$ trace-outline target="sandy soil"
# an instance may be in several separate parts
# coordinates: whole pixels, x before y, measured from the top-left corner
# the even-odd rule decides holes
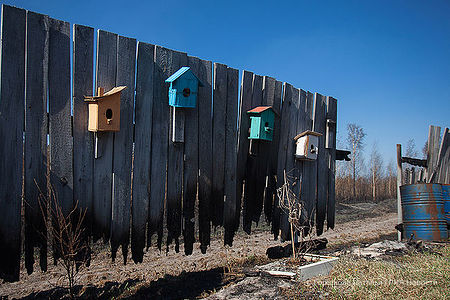
[[[165,278],[169,275],[176,276],[186,274],[186,272],[197,272],[230,265],[236,260],[254,257],[264,257],[268,246],[280,245],[280,241],[274,241],[270,232],[258,229],[251,236],[240,232],[236,237],[232,248],[223,246],[223,241],[218,237],[212,241],[211,245],[206,254],[201,254],[198,244],[194,245],[194,255],[185,256],[183,246],[180,247],[180,253],[175,253],[173,246],[167,254],[155,248],[148,249],[144,257],[144,264],[135,264],[131,261],[125,266],[118,258],[115,263],[111,262],[109,251],[105,245],[95,244],[91,266],[82,270],[76,284],[84,286],[89,286],[95,289],[104,289],[108,286],[120,287],[122,291],[128,287],[138,284],[143,285],[148,285],[160,278]],[[326,231],[321,237],[326,237],[329,241],[329,248],[333,249],[343,244],[366,239],[375,239],[380,236],[394,233],[397,215],[393,213],[389,203],[388,208],[386,204],[374,205],[368,205],[357,208],[347,207],[338,207],[337,215],[355,215],[353,220],[336,218],[338,223],[333,230]],[[65,279],[62,275],[63,271],[61,267],[51,265],[48,272],[42,273],[38,271],[28,276],[23,266],[21,272],[21,281],[13,283],[0,283],[0,297],[18,298],[27,296],[32,297],[39,296],[39,292],[53,290],[57,287],[66,285]],[[365,216],[364,219],[358,219],[358,216]]]

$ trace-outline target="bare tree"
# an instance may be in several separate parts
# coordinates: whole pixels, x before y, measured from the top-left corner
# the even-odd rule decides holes
[[[408,140],[406,147],[405,155],[408,157],[414,158],[418,156],[418,153],[416,149],[416,145],[414,139],[413,140],[412,138]]]
[[[347,124],[347,140],[348,144],[352,151],[351,156],[351,162],[350,162],[352,173],[352,177],[353,185],[352,183],[353,196],[355,199],[356,195],[356,185],[357,177],[363,161],[362,154],[363,149],[364,145],[364,139],[366,135],[362,127],[353,123]]]
[[[370,157],[370,170],[372,186],[372,195],[373,201],[376,201],[377,193],[377,185],[381,177],[381,172],[383,163],[382,158],[378,150],[378,147],[376,142],[375,141],[372,147],[372,151]]]

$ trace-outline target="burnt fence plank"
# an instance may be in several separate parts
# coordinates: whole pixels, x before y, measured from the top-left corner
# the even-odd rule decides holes
[[[135,263],[142,262],[143,259],[146,235],[146,226],[148,221],[148,217],[150,200],[151,180],[150,176],[151,164],[152,126],[152,115],[154,95],[153,96],[154,72],[154,45],[138,42],[137,60],[135,114],[135,140],[133,170],[132,195],[132,217],[131,240],[131,246],[132,258]]]
[[[332,97],[327,97],[327,105],[326,142],[326,146],[328,153],[328,172],[329,176],[328,183],[328,190],[327,213],[327,228],[334,228],[335,222],[335,184],[336,162],[336,136],[337,114],[337,101]]]
[[[95,145],[97,153],[94,163],[94,213],[93,234],[95,239],[102,238],[106,242],[110,239],[112,200],[112,173],[113,151],[113,132],[96,132],[96,138]],[[117,56],[117,35],[106,31],[98,30],[97,37],[96,81],[96,91],[100,86],[106,92],[116,86]]]
[[[212,223],[213,226],[218,226],[223,225],[224,193],[224,175],[225,153],[225,133],[226,111],[227,87],[227,66],[219,63],[214,63],[214,74],[213,107],[213,153],[214,157],[213,162],[212,191],[211,205]]]
[[[21,249],[21,220],[23,148],[24,112],[25,84],[25,49],[26,11],[6,5],[2,5],[1,45],[0,72],[1,76],[0,89],[0,142],[0,206],[2,210],[2,216],[0,220],[0,278],[10,282],[19,280]]]
[[[238,93],[239,70],[228,67],[227,70],[227,89],[226,112],[225,135],[225,155],[224,178],[224,194],[225,198],[224,205],[224,225],[225,231],[224,244],[227,245],[232,246],[233,239],[239,223],[239,216],[237,212],[236,179],[237,155],[237,139]]]
[[[173,119],[174,115],[173,114],[174,107],[170,107],[169,125],[170,130],[167,136],[168,142],[167,184],[167,206],[166,210],[167,216],[167,227],[168,231],[167,242],[167,250],[173,239],[175,242],[175,251],[179,252],[179,238],[181,234],[182,220],[182,199],[183,177],[183,163],[184,147],[183,143],[176,143],[172,142],[172,132],[174,124]],[[170,60],[167,66],[164,80],[187,64],[187,54],[185,53],[169,50],[169,54]],[[168,102],[168,84],[163,81],[165,93],[166,106]],[[179,109],[176,113],[177,118],[183,120],[184,118],[184,111]]]
[[[198,203],[199,211],[198,215],[200,248],[202,253],[206,253],[206,249],[210,245],[211,223],[211,210],[212,184],[212,165],[213,167],[212,136],[212,63],[209,61],[199,60],[197,75],[205,86],[199,88],[198,99],[197,103],[198,109],[198,165],[199,169],[198,184]]]
[[[124,263],[127,261],[128,248],[130,237],[131,195],[131,180],[132,158],[133,134],[133,113],[134,109],[136,48],[136,39],[118,36],[117,59],[117,65],[116,86],[127,86],[127,88],[121,92],[120,115],[120,131],[115,133],[114,137],[113,170],[112,209],[111,236],[111,243],[112,259],[114,260],[119,244],[121,247]]]
[[[47,254],[46,227],[39,203],[42,196],[47,197],[47,131],[48,127],[47,108],[48,51],[49,30],[48,17],[43,15],[27,11],[27,40],[26,67],[26,93],[25,104],[26,108],[25,119],[25,180],[24,184],[25,196],[25,263],[28,274],[33,273],[34,255],[34,247],[40,247],[40,267],[45,272],[47,268]],[[42,209],[46,211],[45,204]]]
[[[93,179],[94,157],[94,146],[93,133],[88,131],[88,107],[84,101],[84,96],[88,96],[93,95],[93,69],[94,29],[92,28],[80,25],[74,25],[73,30],[74,43],[73,50],[73,149],[73,198],[75,202],[81,210],[85,211],[84,226],[84,231],[85,238],[90,237],[92,230],[93,206]]]

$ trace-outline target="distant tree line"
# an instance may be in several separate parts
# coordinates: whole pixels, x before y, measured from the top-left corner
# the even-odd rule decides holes
[[[341,139],[338,142],[338,148],[343,149],[347,149],[351,151],[350,158],[351,162],[342,161],[338,161],[336,165],[336,201],[348,203],[364,201],[377,201],[396,198],[396,182],[397,178],[396,163],[391,159],[387,164],[380,153],[376,142],[372,145],[366,162],[363,155],[365,151],[365,140],[366,134],[363,128],[359,125],[351,123],[347,125],[347,131],[345,141]],[[404,156],[419,158],[419,155],[414,140],[410,139],[407,143]]]

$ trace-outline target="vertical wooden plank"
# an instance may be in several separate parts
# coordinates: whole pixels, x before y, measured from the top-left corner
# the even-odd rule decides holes
[[[402,166],[402,157],[401,144],[397,144],[396,146],[397,158],[397,216],[397,223],[398,225],[402,224],[402,211],[401,200],[400,187],[402,184],[403,180],[402,175],[403,177]],[[401,241],[402,237],[402,233],[399,229],[398,234],[398,241]]]
[[[239,202],[239,206],[238,213],[240,213],[240,209],[243,189],[244,180],[246,176],[246,172],[247,160],[249,153],[249,140],[248,138],[249,134],[250,120],[247,111],[251,110],[253,73],[248,71],[244,70],[242,74],[240,94],[239,124],[238,146],[237,163],[237,201]]]
[[[40,247],[40,265],[42,270],[45,271],[47,267],[47,253],[46,228],[39,204],[40,193],[42,192],[43,196],[47,196],[47,131],[48,127],[47,112],[47,90],[48,68],[48,42],[49,38],[48,21],[48,17],[43,15],[27,11],[27,43],[26,64],[26,90],[25,103],[26,107],[25,122],[25,197],[25,220],[26,224],[25,233],[25,265],[29,274],[33,272],[34,256],[34,247]]]
[[[198,131],[199,127],[198,120],[198,110],[199,106],[197,100],[197,104],[195,108],[185,109],[184,158],[183,187],[183,222],[184,250],[186,255],[192,254],[193,249],[193,245],[195,241],[195,215],[194,213],[197,194],[198,170],[198,151],[199,147],[198,140]],[[188,57],[188,65],[196,76],[198,76],[201,62],[197,57]],[[199,87],[199,89],[203,89],[205,87]]]
[[[86,211],[84,222],[85,234],[85,238],[90,237],[92,230],[93,206],[93,179],[94,157],[94,146],[93,133],[88,131],[88,107],[84,101],[84,96],[88,96],[93,95],[93,66],[94,32],[93,28],[80,25],[74,25],[73,30],[73,37],[74,41],[73,52],[73,141],[74,145],[73,156],[73,197],[75,202],[78,202],[79,208]]]
[[[278,150],[279,144],[280,126],[281,104],[282,82],[274,81],[273,96],[273,102],[268,102],[273,108],[276,113],[275,115],[274,130],[273,140],[270,146],[270,151],[268,159],[267,185],[264,194],[264,207],[266,219],[269,223],[272,221],[272,218],[274,206],[274,198],[276,195],[276,178],[277,168]],[[267,93],[268,89],[265,89],[265,94]]]
[[[50,167],[50,184],[59,207],[64,215],[68,216],[73,208],[73,148],[71,116],[70,83],[71,83],[70,64],[70,27],[69,23],[49,18],[49,50],[48,73],[49,141]],[[56,260],[61,254],[54,246],[53,256]],[[53,223],[54,229],[58,227],[58,221],[53,219]],[[51,203],[54,210],[57,203]]]
[[[26,11],[2,4],[1,31],[0,84],[0,141],[0,197],[0,206],[2,210],[2,216],[0,220],[0,278],[10,282],[19,280],[21,249],[21,208],[22,186],[23,151],[24,110],[25,88],[25,47]]]
[[[125,264],[127,260],[128,248],[130,236],[131,196],[131,180],[132,158],[133,134],[133,120],[135,85],[136,39],[119,36],[117,50],[117,65],[116,86],[127,86],[127,88],[121,92],[120,119],[120,131],[115,133],[114,140],[113,166],[112,211],[111,234],[111,243],[112,259],[114,260],[120,244]]]
[[[427,149],[427,182],[430,182],[432,173],[435,168],[437,161],[438,152],[439,152],[440,133],[441,127],[437,126],[430,125],[429,130]]]
[[[302,221],[301,225],[305,227],[305,231],[309,232],[311,227],[314,225],[315,220],[314,216],[315,208],[316,182],[317,182],[317,161],[303,161],[303,174],[302,179],[301,194],[300,196],[302,201],[305,206],[305,210],[302,213]],[[312,122],[312,117],[314,101],[314,94],[307,92],[305,106],[306,130],[312,130],[313,125]]]
[[[286,161],[285,170],[288,178],[293,185],[292,187],[295,195],[298,195],[298,191],[299,171],[296,164],[294,153],[294,142],[293,137],[295,137],[298,127],[297,120],[298,120],[300,105],[300,90],[292,87],[291,100],[292,105],[290,106],[289,117],[288,139],[287,143],[286,156]],[[289,224],[288,215],[286,211],[282,211],[280,227],[281,231],[281,238],[284,240],[290,240],[290,229]]]
[[[303,232],[307,233],[309,229],[307,220],[304,218],[307,216],[306,207],[306,199],[301,199],[301,191],[303,188],[303,183],[304,177],[309,176],[303,172],[304,161],[295,159],[295,155],[294,157],[295,181],[293,188],[294,193],[301,204],[301,212],[299,221],[301,226],[303,227]],[[296,149],[296,145],[293,139],[296,135],[309,129],[308,124],[309,119],[307,115],[307,103],[306,92],[300,88],[299,93],[299,107],[297,115],[297,125],[296,130],[291,137],[293,143],[293,147],[292,152],[294,156]]]
[[[199,223],[199,232],[200,248],[202,253],[206,253],[207,246],[210,244],[211,222],[212,181],[212,172],[213,160],[212,143],[213,139],[212,132],[212,63],[209,61],[200,60],[197,75],[204,85],[204,87],[199,89],[198,99],[197,103],[198,107],[198,157],[199,175],[198,179]]]
[[[337,117],[337,100],[332,97],[327,97],[327,108],[326,147],[329,155],[328,168],[329,179],[328,182],[328,191],[327,214],[327,228],[334,228],[335,222],[335,183],[336,161],[336,139]]]
[[[227,89],[226,112],[225,135],[225,146],[224,189],[225,198],[224,203],[224,225],[225,231],[224,244],[227,245],[232,246],[233,238],[239,224],[239,218],[237,213],[236,180],[237,154],[237,137],[238,103],[238,91],[239,71],[232,68],[227,68]]]
[[[287,146],[290,139],[289,134],[290,120],[289,116],[290,108],[292,105],[292,87],[289,83],[284,83],[283,92],[281,115],[280,130],[280,134],[278,151],[277,174],[277,183],[276,187],[279,188],[284,184],[284,173],[286,164]],[[279,199],[278,194],[275,198],[274,205],[272,221],[272,233],[274,234],[274,238],[277,239],[279,235],[281,219],[281,209],[279,203],[280,199]]]
[[[136,86],[135,115],[135,141],[134,154],[132,191],[132,217],[131,246],[132,258],[135,263],[142,262],[146,235],[145,235],[148,218],[148,212],[150,201],[151,180],[150,176],[151,164],[152,126],[153,95],[154,75],[154,45],[138,42]]]
[[[322,234],[323,230],[324,222],[326,215],[326,209],[328,189],[328,163],[327,154],[325,150],[325,140],[326,106],[325,97],[318,93],[315,93],[314,117],[313,122],[313,131],[323,134],[319,138],[318,154],[317,159],[317,188],[316,211],[316,230],[318,235]]]
[[[167,227],[168,231],[167,242],[167,250],[173,239],[175,242],[175,251],[179,252],[179,237],[181,233],[182,219],[182,199],[183,177],[183,167],[184,143],[173,143],[172,140],[171,129],[168,136],[169,141],[168,154],[167,177]],[[170,50],[170,55],[171,59],[167,70],[165,79],[187,64],[187,54]],[[170,107],[170,126],[173,126],[173,116],[172,112],[175,107]],[[168,91],[166,94],[166,106],[168,102]],[[168,90],[168,86],[165,82],[166,86],[166,90]],[[182,110],[180,114],[185,114]]]
[[[158,236],[158,248],[161,249],[163,229],[163,219],[166,181],[166,177],[168,150],[168,139],[164,138],[169,135],[169,122],[168,89],[164,82],[166,78],[169,61],[169,50],[159,46],[155,47],[154,83],[153,87],[154,99],[152,117],[151,171],[151,178],[150,201],[148,226],[147,247],[151,245],[151,237],[156,232]]]
[[[249,155],[247,159],[246,173],[244,193],[243,214],[243,228],[246,233],[250,234],[251,230],[252,221],[257,223],[261,214],[263,203],[263,198],[265,179],[261,175],[265,170],[265,163],[262,158],[266,146],[264,141],[258,141],[251,141],[252,146],[254,152],[258,152],[258,154]],[[253,75],[252,92],[252,99],[251,108],[252,108],[262,105],[262,97],[263,77],[258,75]]]
[[[213,226],[219,226],[223,224],[224,192],[224,175],[225,153],[225,133],[226,111],[227,87],[227,66],[219,63],[214,63],[214,80],[213,103],[213,172],[212,181],[211,220]]]
[[[111,221],[112,181],[113,143],[113,132],[98,132],[96,135],[96,145],[98,153],[97,157],[94,161],[94,217],[93,230],[94,238],[97,239],[102,237],[105,242],[109,240],[110,236]],[[96,92],[99,87],[103,87],[105,92],[111,90],[116,84],[117,60],[117,35],[106,31],[98,30],[97,37],[96,81]]]

